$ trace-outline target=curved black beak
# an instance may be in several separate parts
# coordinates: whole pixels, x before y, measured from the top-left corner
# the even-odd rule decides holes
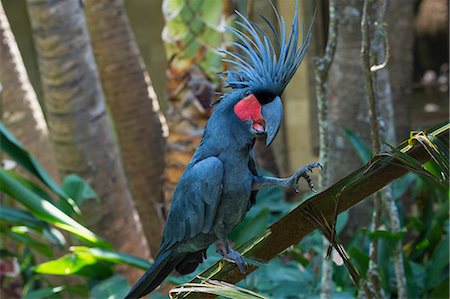
[[[265,130],[267,134],[266,141],[266,147],[270,145],[274,139],[277,134],[280,127],[283,115],[283,108],[281,100],[279,96],[278,96],[270,102],[266,104],[262,105],[261,112],[265,122]]]

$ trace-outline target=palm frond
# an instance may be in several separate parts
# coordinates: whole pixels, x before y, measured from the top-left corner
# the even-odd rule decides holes
[[[234,285],[229,283],[213,280],[209,280],[202,277],[202,282],[198,283],[189,283],[183,284],[172,289],[169,293],[170,298],[175,299],[185,298],[186,295],[195,293],[196,294],[209,294],[234,299],[268,299],[260,295],[251,291]]]

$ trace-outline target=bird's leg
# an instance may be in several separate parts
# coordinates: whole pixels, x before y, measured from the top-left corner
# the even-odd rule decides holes
[[[221,242],[224,247],[225,251],[224,253],[220,248],[216,251],[226,260],[233,262],[237,265],[239,269],[242,274],[245,274],[247,269],[247,264],[246,264],[244,259],[240,254],[239,252],[233,250],[228,243],[225,231],[225,225],[226,224],[222,223],[222,227],[217,233],[219,241]]]
[[[263,188],[274,187],[293,187],[298,194],[298,182],[301,177],[305,178],[308,184],[309,188],[313,191],[315,191],[310,175],[310,174],[314,168],[319,168],[324,169],[320,163],[316,162],[317,163],[312,163],[298,169],[291,177],[287,178],[279,178],[263,176],[254,176],[254,182],[253,180],[252,190],[258,190]]]

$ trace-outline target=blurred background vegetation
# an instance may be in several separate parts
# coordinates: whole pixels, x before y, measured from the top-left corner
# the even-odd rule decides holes
[[[236,8],[265,29],[260,14],[274,23],[276,18],[268,0],[83,0],[1,0],[0,15],[1,150],[2,160],[0,194],[0,288],[2,298],[121,298],[149,265],[157,252],[173,190],[202,136],[202,130],[211,112],[211,104],[224,87],[216,74],[228,67],[217,50],[230,47],[231,38],[223,27],[234,23]],[[408,160],[412,171],[390,184],[389,191],[398,210],[399,230],[392,232],[388,205],[384,206],[380,226],[375,230],[369,229],[374,202],[369,198],[337,218],[336,230],[351,261],[364,281],[370,278],[370,240],[378,239],[377,274],[381,297],[406,298],[399,288],[398,270],[394,266],[395,255],[401,256],[407,298],[449,298],[449,239],[448,138],[443,142],[426,135],[426,143],[437,153],[433,161],[424,165],[425,173]],[[389,1],[385,17],[389,59],[387,67],[377,73],[376,86],[383,143],[395,145],[410,137],[410,131],[421,131],[449,120],[449,57],[448,0],[394,0]],[[367,98],[360,53],[363,1],[339,0],[337,4],[337,45],[326,82],[328,109],[327,117],[329,150],[327,168],[328,181],[324,189],[331,186],[369,161],[371,137]],[[274,144],[268,149],[258,140],[255,149],[260,170],[286,177],[299,166],[318,160],[320,141],[316,98],[315,59],[323,54],[329,34],[329,7],[334,1],[300,1],[302,21],[308,24],[316,10],[312,44],[304,62],[283,95],[285,114],[283,126]],[[315,231],[242,280],[237,286],[211,283],[211,289],[227,298],[350,298],[364,295],[353,283],[339,255],[333,250],[331,269],[323,270],[325,247],[319,231]],[[310,196],[305,185],[301,197],[289,190],[267,190],[259,193],[257,203],[230,238],[237,246],[258,235]],[[151,298],[165,298],[173,285],[186,283],[191,277],[173,275]],[[293,16],[294,0],[273,1],[279,12],[289,22]],[[207,260],[196,272],[205,269],[219,257],[211,245]],[[376,19],[380,1],[373,1],[372,21]],[[328,271],[330,278],[325,280],[323,271]],[[376,40],[373,51],[378,52]]]

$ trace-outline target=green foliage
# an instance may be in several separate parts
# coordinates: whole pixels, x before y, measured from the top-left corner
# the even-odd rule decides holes
[[[119,275],[114,275],[109,278],[104,280],[93,287],[90,294],[90,298],[95,299],[110,299],[123,298],[127,293],[130,288],[130,286],[128,282],[123,276]]]
[[[24,287],[23,298],[58,298],[65,295],[95,298],[122,298],[128,290],[129,284],[121,275],[114,275],[114,264],[123,263],[145,270],[151,265],[148,261],[111,250],[110,245],[84,227],[80,221],[72,218],[69,214],[79,217],[78,213],[65,213],[60,205],[61,200],[69,198],[78,205],[87,200],[97,199],[97,195],[84,180],[74,175],[66,177],[61,187],[49,187],[49,177],[36,160],[16,142],[7,142],[9,149],[1,148],[6,153],[18,151],[22,155],[9,155],[21,165],[34,165],[26,169],[51,191],[45,190],[38,184],[10,170],[0,169],[1,191],[6,195],[1,207],[0,219],[1,257],[15,257],[19,263]],[[347,252],[359,273],[364,276],[368,266],[368,245],[371,238],[379,238],[379,255],[380,275],[385,293],[395,297],[395,278],[392,260],[395,242],[402,239],[409,297],[448,297],[449,261],[449,223],[448,219],[449,193],[448,186],[442,183],[449,179],[444,173],[449,156],[442,151],[449,148],[443,143],[437,144],[425,134],[422,141],[433,154],[434,160],[423,167],[400,152],[391,152],[392,156],[406,162],[408,168],[418,173],[410,173],[392,183],[392,193],[399,206],[402,228],[399,233],[391,233],[386,230],[371,232],[363,228],[355,233],[353,238],[344,244]],[[320,233],[316,232],[309,235],[299,244],[294,245],[279,256],[248,276],[238,287],[209,280],[201,285],[189,284],[173,290],[172,296],[186,288],[191,291],[211,293],[230,298],[290,298],[317,297],[319,293],[322,240]],[[258,193],[256,204],[249,212],[244,222],[235,229],[230,236],[235,248],[247,240],[259,235],[269,226],[298,205],[285,200],[283,191],[279,189],[267,189]],[[332,298],[352,298],[355,294],[355,288],[343,266],[334,265],[333,283],[336,287]],[[46,275],[76,276],[87,282],[82,285],[53,285],[45,279]],[[348,132],[349,137],[362,158],[368,159],[367,150],[358,137]],[[211,263],[221,258],[212,245],[208,252],[208,260],[199,266],[196,272],[206,269]],[[185,283],[196,274],[184,276],[170,276],[168,281],[175,284]],[[338,233],[343,230],[349,214],[343,213],[338,218],[336,229]],[[38,252],[52,260],[36,265],[34,257]],[[1,126],[2,141],[7,136],[10,141],[15,139]],[[399,200],[414,207],[410,209],[403,209]],[[249,260],[250,264],[255,263],[260,267],[262,262]],[[7,250],[14,243],[15,251]],[[77,240],[77,246],[72,246],[75,236]],[[60,229],[69,233],[64,237]],[[63,255],[54,256],[62,250]]]
[[[34,181],[24,177],[13,170],[0,169],[0,190],[3,194],[0,217],[0,232],[1,236],[0,251],[2,258],[11,258],[19,263],[23,286],[23,298],[60,298],[65,293],[81,297],[106,298],[122,297],[129,290],[129,285],[122,276],[114,275],[114,264],[122,263],[145,269],[151,265],[148,261],[112,250],[110,245],[80,223],[81,216],[78,205],[87,200],[97,199],[96,193],[83,179],[75,175],[68,175],[64,180],[62,186],[58,186],[31,154],[0,124],[1,150],[7,154],[26,170],[33,177]],[[86,285],[73,285],[53,286],[44,275],[78,276],[87,281]],[[51,260],[40,264],[34,263],[37,253]],[[74,241],[85,246],[70,246]],[[67,252],[61,256],[55,256],[55,252]],[[61,233],[60,229],[67,231],[66,237]],[[7,276],[4,283],[9,283]],[[77,217],[76,221],[72,216]]]
[[[449,260],[449,230],[448,213],[449,207],[448,168],[448,139],[445,143],[430,135],[422,132],[413,136],[408,140],[409,144],[420,142],[427,150],[432,159],[423,165],[418,161],[393,147],[391,155],[403,163],[403,167],[406,167],[412,171],[391,184],[392,193],[400,212],[400,218],[402,226],[400,232],[394,233],[385,230],[370,232],[366,229],[360,229],[346,247],[351,259],[362,274],[366,273],[369,260],[368,251],[369,240],[374,237],[379,239],[379,255],[378,260],[383,287],[386,294],[395,295],[396,290],[393,263],[394,246],[397,241],[401,240],[403,244],[403,254],[409,297],[416,298],[430,297],[435,298],[448,298]],[[368,148],[361,139],[347,130],[347,135],[356,152],[363,161],[367,161]],[[353,287],[349,279],[342,279],[342,271],[338,271],[334,276],[337,287],[344,288]],[[389,223],[384,218],[385,226]],[[410,207],[406,209],[403,204]]]
[[[26,150],[7,130],[3,123],[0,123],[0,150],[6,153],[25,169],[37,178],[60,198],[60,207],[64,212],[68,213],[74,212],[78,214],[81,212],[73,200],[68,196],[62,190],[43,168],[37,160],[29,153]]]

